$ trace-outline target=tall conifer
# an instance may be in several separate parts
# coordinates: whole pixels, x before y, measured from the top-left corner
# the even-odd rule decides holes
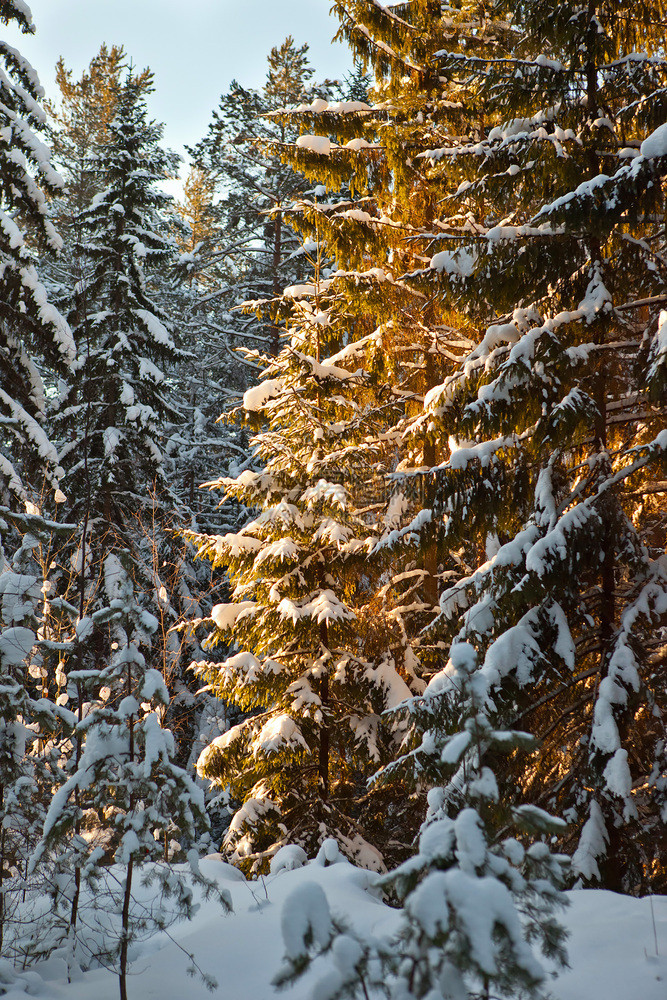
[[[503,715],[529,729],[541,740],[528,766],[516,774],[525,796],[571,821],[575,871],[586,879],[629,892],[664,883],[664,860],[656,833],[664,805],[661,719],[666,708],[659,627],[667,605],[664,546],[656,520],[667,445],[664,400],[655,389],[664,376],[661,262],[655,252],[661,241],[665,155],[662,88],[666,68],[653,24],[660,19],[658,5],[636,11],[575,3],[554,13],[547,4],[506,5],[506,17],[522,30],[510,58],[474,57],[446,48],[438,55],[439,70],[451,80],[474,83],[494,113],[471,131],[426,155],[448,192],[449,213],[430,244],[430,266],[419,280],[481,325],[479,341],[455,373],[429,395],[419,424],[438,427],[437,461],[427,473],[436,482],[433,509],[446,546],[474,540],[482,557],[469,575],[441,595],[437,638],[464,637],[480,650],[485,676],[494,678]],[[415,469],[415,484],[426,477]]]
[[[316,186],[288,208],[287,219],[303,233],[306,248],[318,247],[318,281],[296,284],[284,292],[285,305],[301,327],[321,327],[315,347],[314,333],[297,335],[267,373],[268,381],[256,391],[261,399],[268,393],[264,411],[271,419],[271,433],[258,439],[262,455],[271,456],[268,468],[281,459],[273,426],[280,427],[293,403],[281,373],[310,358],[299,377],[298,399],[304,394],[318,405],[309,421],[323,429],[309,462],[300,461],[307,476],[325,468],[328,480],[340,481],[349,493],[348,509],[364,509],[372,561],[364,560],[365,583],[354,596],[358,602],[347,626],[348,639],[370,662],[386,662],[401,678],[407,693],[421,690],[414,649],[418,628],[435,614],[439,568],[434,543],[406,566],[402,557],[405,544],[413,544],[424,521],[417,502],[410,502],[405,491],[397,491],[384,512],[385,478],[406,456],[402,435],[407,420],[448,365],[461,340],[449,316],[399,277],[419,264],[414,250],[426,224],[434,218],[438,190],[414,157],[467,118],[463,102],[442,98],[438,75],[415,64],[409,48],[416,44],[421,56],[436,49],[439,41],[430,6],[416,5],[413,26],[385,10],[380,16],[383,25],[403,38],[394,62],[409,73],[378,80],[370,104],[359,98],[329,101],[325,96],[272,112],[271,118],[292,133],[292,142],[266,137],[261,147],[284,158]],[[229,754],[212,750],[203,767],[222,784],[240,763]],[[347,371],[333,397],[322,398],[320,383],[327,378],[325,364]],[[410,828],[408,810],[392,810],[394,849]],[[237,596],[257,577],[260,564],[249,555]],[[233,698],[246,698],[243,683],[230,673],[221,686]],[[213,540],[204,548],[218,564],[225,561],[226,543]],[[428,463],[432,446],[427,434],[411,449]],[[345,585],[345,559],[331,563],[342,575],[329,574],[338,586]],[[388,728],[382,735],[388,752],[395,734]],[[288,526],[275,525],[281,534],[289,535]],[[403,522],[409,510],[415,525]],[[349,378],[356,365],[357,385]],[[265,480],[271,496],[272,479]],[[387,68],[380,58],[379,73]]]
[[[277,304],[283,287],[298,277],[300,266],[299,242],[293,230],[285,223],[284,210],[304,187],[304,178],[282,161],[277,151],[259,147],[265,140],[288,141],[293,137],[285,126],[266,116],[277,107],[297,105],[313,94],[312,75],[306,45],[297,46],[291,36],[269,53],[267,78],[261,90],[248,90],[234,80],[228,93],[222,95],[206,135],[190,152],[196,165],[204,169],[215,184],[220,199],[215,203],[222,232],[217,247],[199,261],[207,274],[219,272],[217,297],[226,308],[218,333],[225,335],[230,345],[261,346],[266,342],[274,354],[279,350],[280,329],[268,310],[262,321],[236,313],[231,315],[227,311],[244,300],[273,298]]]
[[[169,155],[160,148],[161,127],[148,120],[145,102],[145,81],[129,73],[119,90],[114,118],[108,123],[102,175],[103,189],[81,215],[80,225],[87,234],[86,255],[90,268],[77,285],[71,299],[71,318],[80,344],[75,376],[63,389],[57,411],[57,428],[63,442],[61,458],[67,469],[71,511],[83,521],[96,540],[96,561],[112,548],[138,548],[139,518],[149,527],[155,508],[158,518],[164,517],[166,480],[161,440],[163,423],[173,412],[163,368],[178,356],[168,322],[151,298],[146,272],[159,265],[164,266],[173,254],[173,244],[161,212],[169,199],[155,187],[174,167]]]
[[[275,359],[266,358],[266,379],[245,393],[243,406],[252,422],[266,424],[252,441],[262,470],[212,483],[258,512],[238,533],[195,538],[201,554],[230,572],[233,602],[214,606],[212,615],[216,628],[207,645],[233,639],[238,648],[221,663],[198,665],[217,694],[253,714],[216,740],[202,753],[198,769],[240,801],[224,845],[237,862],[249,869],[261,869],[284,842],[295,842],[312,851],[333,835],[348,856],[373,869],[382,866],[382,855],[372,846],[386,839],[362,781],[379,763],[389,758],[392,735],[381,726],[381,712],[410,695],[411,668],[402,658],[401,630],[394,624],[386,635],[375,617],[375,591],[365,572],[365,556],[377,538],[377,510],[382,504],[383,446],[375,435],[383,407],[373,398],[374,379],[358,365],[356,344],[344,345],[350,324],[331,279],[323,279],[316,259],[312,281],[285,289],[281,310],[289,340]],[[362,639],[358,633],[361,621],[368,623]]]
[[[1,40],[0,55],[2,66],[0,121],[0,377],[0,410],[5,431],[0,456],[0,485],[3,503],[12,505],[27,498],[34,502],[46,488],[51,491],[57,486],[59,472],[56,452],[44,429],[45,390],[41,373],[45,365],[62,373],[74,359],[74,344],[67,324],[49,301],[34,264],[32,246],[58,251],[62,244],[48,216],[47,196],[58,192],[63,182],[50,163],[50,151],[39,136],[45,129],[45,115],[40,103],[44,93],[34,70],[15,48]],[[0,21],[5,24],[14,23],[26,34],[35,31],[27,4],[4,0],[0,5]]]

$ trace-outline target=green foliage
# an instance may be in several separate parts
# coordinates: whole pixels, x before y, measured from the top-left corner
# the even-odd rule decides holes
[[[376,435],[384,417],[375,397],[375,372],[357,367],[364,341],[341,346],[347,326],[345,305],[316,270],[311,283],[285,293],[288,341],[276,359],[267,359],[266,380],[244,394],[247,417],[265,425],[253,440],[261,471],[221,479],[216,485],[257,513],[240,531],[219,536],[193,536],[201,554],[230,574],[232,602],[212,608],[216,629],[205,645],[233,640],[238,648],[221,663],[198,665],[216,693],[251,714],[203,752],[198,769],[241,801],[225,840],[225,850],[246,869],[258,870],[285,841],[297,842],[311,851],[329,836],[337,837],[347,855],[375,868],[382,864],[381,855],[365,843],[381,833],[370,829],[371,803],[365,803],[364,778],[388,755],[393,736],[380,722],[383,709],[410,694],[410,675],[400,634],[391,626],[376,646],[372,633],[376,584],[366,573],[365,559],[376,538],[384,447]]]

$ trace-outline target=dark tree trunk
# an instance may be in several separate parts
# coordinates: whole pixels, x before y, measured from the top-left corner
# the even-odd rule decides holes
[[[330,738],[328,713],[329,699],[329,678],[325,675],[320,679],[319,690],[323,718],[320,729],[320,738],[318,768],[318,775],[320,794],[323,801],[327,801],[329,796],[330,780],[329,770],[330,766]],[[328,629],[326,620],[319,625],[320,638],[323,648],[328,650]]]

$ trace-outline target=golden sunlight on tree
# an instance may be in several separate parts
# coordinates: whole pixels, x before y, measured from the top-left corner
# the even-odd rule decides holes
[[[56,82],[59,94],[55,101],[46,101],[45,105],[53,122],[52,143],[54,158],[61,167],[65,167],[69,176],[69,189],[74,208],[79,210],[85,206],[95,192],[95,152],[102,147],[107,137],[107,130],[116,113],[122,81],[129,66],[124,46],[103,44],[77,80],[61,56],[56,65]],[[132,74],[141,93],[146,94],[152,89],[153,74],[149,68]]]
[[[197,165],[191,167],[184,185],[183,200],[175,203],[176,212],[184,224],[184,229],[178,238],[179,246],[185,253],[202,252],[208,254],[212,252],[220,236],[220,232],[214,208],[215,182],[210,173]],[[205,284],[207,279],[203,274],[202,279]]]

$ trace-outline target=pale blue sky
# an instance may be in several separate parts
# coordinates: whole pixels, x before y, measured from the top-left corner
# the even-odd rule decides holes
[[[157,91],[151,102],[151,115],[166,123],[166,143],[175,149],[194,143],[204,134],[212,111],[234,77],[247,86],[260,86],[266,74],[266,55],[290,33],[299,45],[307,41],[317,78],[341,76],[351,67],[347,47],[330,43],[339,22],[329,15],[330,0],[29,0],[36,28],[35,36],[24,36],[0,26],[10,43],[16,45],[37,69],[48,95],[54,92],[53,68],[60,54],[77,73],[86,66],[102,42],[123,44],[138,67],[149,65],[155,73]]]

